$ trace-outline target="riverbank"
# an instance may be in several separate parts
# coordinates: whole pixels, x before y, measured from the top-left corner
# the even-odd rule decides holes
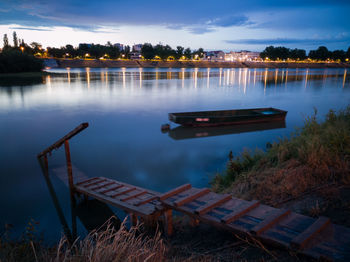
[[[297,212],[316,217],[322,215],[330,217],[333,223],[350,226],[350,221],[346,218],[350,217],[350,106],[346,109],[338,112],[330,111],[323,123],[317,123],[316,114],[306,119],[303,127],[298,129],[289,139],[283,138],[272,144],[268,143],[266,152],[259,150],[254,152],[245,151],[235,158],[231,156],[224,173],[216,175],[212,182],[212,186],[215,191],[229,193],[239,198],[248,199],[258,199],[263,203],[277,207],[289,208]]]
[[[95,68],[121,68],[119,67],[133,68],[137,67],[144,68],[350,68],[350,63],[307,63],[299,62],[301,63],[273,62],[222,62],[200,61],[155,61],[121,60],[98,60],[70,59],[46,59],[45,64],[50,67],[56,66],[60,68],[82,68],[86,67]]]

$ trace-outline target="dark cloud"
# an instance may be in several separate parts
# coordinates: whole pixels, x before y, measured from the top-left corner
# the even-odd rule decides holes
[[[350,10],[350,0],[286,0],[282,1],[278,0],[247,0],[243,1],[221,0],[214,1],[204,0],[198,1],[178,0],[155,0],[149,1],[135,0],[131,2],[118,0],[45,0],[5,0],[0,3],[0,10],[7,10],[1,13],[0,24],[16,24],[22,27],[30,27],[39,26],[43,27],[64,26],[95,32],[110,32],[102,29],[107,26],[114,28],[125,25],[145,26],[156,25],[172,29],[182,29],[194,34],[203,34],[212,32],[220,28],[225,28],[237,26],[253,28],[259,30],[273,30],[278,33],[287,30],[301,36],[304,29],[309,29],[319,35],[323,35],[329,32],[334,33],[349,32],[350,24],[348,17]],[[275,41],[271,44],[292,43],[292,39],[284,43],[282,39],[266,39]],[[245,39],[246,43],[250,42],[254,45],[259,44],[253,39]],[[298,39],[294,39],[294,43],[299,43]]]
[[[216,18],[208,22],[208,25],[221,27],[225,27],[238,26],[251,24],[251,22],[249,22],[249,18],[247,16],[237,15],[235,16],[229,16]]]

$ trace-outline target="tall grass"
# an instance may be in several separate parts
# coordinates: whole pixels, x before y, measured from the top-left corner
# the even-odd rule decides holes
[[[41,243],[30,240],[18,242],[10,242],[2,237],[0,240],[0,261],[43,261],[62,262],[60,261],[79,262],[87,261],[94,262],[131,262],[146,261],[150,262],[163,261],[165,254],[165,246],[161,238],[160,232],[157,229],[152,238],[141,232],[141,223],[127,231],[124,220],[119,230],[114,229],[110,224],[104,229],[93,231],[84,238],[80,240],[76,240],[73,244],[69,244],[67,238],[63,236],[59,242],[56,248],[45,248]]]
[[[245,151],[240,155],[228,162],[226,170],[224,174],[217,174],[212,182],[212,187],[217,191],[230,191],[236,196],[248,198],[258,198],[268,203],[272,203],[279,199],[296,196],[315,187],[329,183],[344,184],[350,184],[350,105],[344,110],[337,112],[330,110],[326,117],[324,122],[320,123],[316,119],[317,111],[311,116],[306,118],[304,126],[296,130],[289,139],[286,138],[280,139],[272,144],[270,148],[265,152],[258,150],[254,152]]]

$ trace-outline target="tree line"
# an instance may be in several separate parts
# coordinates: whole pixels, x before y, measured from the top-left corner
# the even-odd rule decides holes
[[[274,60],[272,61],[281,60],[285,60],[289,59],[296,60],[304,60],[308,58],[314,60],[322,61],[331,60],[342,62],[349,61],[350,57],[350,46],[347,51],[341,50],[337,50],[331,51],[326,48],[328,47],[322,46],[319,47],[315,50],[310,50],[307,56],[306,51],[302,49],[292,49],[284,47],[267,46],[264,51],[260,53],[260,57],[265,60]]]
[[[26,44],[23,39],[18,38],[15,31],[13,34],[13,45],[10,45],[9,40],[7,34],[4,35],[3,40],[3,48],[0,54],[0,73],[7,73],[30,72],[38,72],[42,70],[43,66],[43,61],[34,57],[35,53],[41,50],[41,45],[35,42],[34,42],[29,45]]]

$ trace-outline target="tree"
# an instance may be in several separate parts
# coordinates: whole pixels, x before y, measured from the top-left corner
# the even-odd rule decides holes
[[[41,54],[42,52],[42,45],[40,43],[36,42],[32,42],[30,45],[32,48],[34,54],[38,54],[37,53]]]
[[[296,49],[298,48],[290,50],[290,53],[289,58],[296,60],[305,60],[306,58],[306,51],[302,49]]]
[[[330,56],[331,53],[328,50],[325,46],[321,46],[316,50],[310,50],[309,54],[309,58],[317,60],[321,60],[323,61],[327,60]]]
[[[18,40],[16,32],[14,30],[13,35],[13,39],[14,47],[17,48],[18,48]]]
[[[184,51],[184,55],[187,59],[191,59],[191,57],[192,53],[190,48],[186,48]]]
[[[185,48],[181,46],[177,46],[176,49],[176,53],[175,57],[176,59],[180,59],[183,55],[184,49]]]
[[[148,43],[144,43],[146,44],[143,44],[141,50],[141,54],[144,58],[145,59],[153,59],[155,56],[155,51],[152,45],[153,44]]]
[[[344,62],[346,58],[346,52],[342,50],[333,50],[335,51],[331,52],[331,55],[330,55],[333,60],[341,60],[339,61]]]
[[[7,34],[4,34],[3,41],[3,47],[4,49],[8,47],[9,47],[9,43],[8,39]]]
[[[350,59],[350,47],[349,47],[346,53],[346,59],[349,59],[347,60],[349,63]]]

